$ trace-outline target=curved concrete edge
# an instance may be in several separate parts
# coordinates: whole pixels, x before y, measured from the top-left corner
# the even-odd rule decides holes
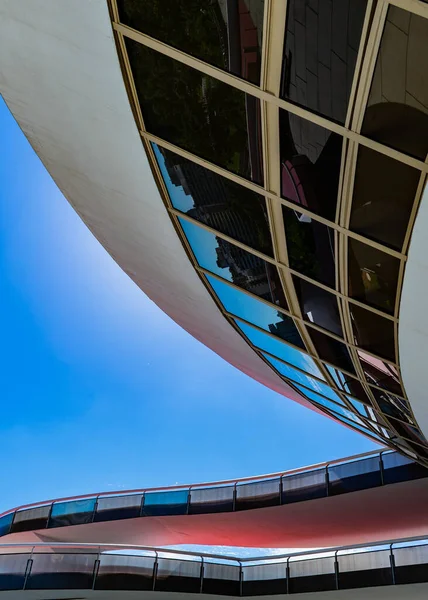
[[[399,351],[402,376],[406,391],[416,419],[424,435],[428,438],[428,395],[427,391],[428,377],[428,186],[426,184],[413,230],[403,284],[399,319]]]
[[[121,267],[160,308],[193,336],[240,370],[275,391],[306,406],[316,409],[277,376],[252,350],[221,314],[190,263],[159,195],[129,104],[119,64],[106,0],[75,0],[71,2],[53,2],[49,0],[0,0],[0,91],[29,141],[64,195],[96,237]]]

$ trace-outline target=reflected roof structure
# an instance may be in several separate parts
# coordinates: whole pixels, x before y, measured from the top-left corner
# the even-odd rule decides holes
[[[401,377],[398,344],[400,295],[411,232],[427,171],[428,135],[428,51],[428,12],[422,3],[406,1],[397,6],[392,3],[355,0],[340,2],[299,0],[265,3],[261,0],[176,2],[170,12],[166,2],[110,0],[112,23],[136,123],[166,207],[192,263],[226,319],[278,376],[320,411],[428,465],[428,442],[416,421]],[[181,23],[179,33],[171,23]]]

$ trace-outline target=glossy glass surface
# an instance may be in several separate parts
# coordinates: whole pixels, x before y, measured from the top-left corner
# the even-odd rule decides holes
[[[351,211],[350,224],[351,230],[399,251],[401,251],[409,222],[410,214],[415,200],[415,196],[421,173],[416,169],[366,147],[359,146]]]
[[[295,348],[281,342],[272,337],[267,335],[251,326],[239,321],[235,321],[236,325],[248,338],[253,344],[262,350],[271,354],[290,364],[299,368],[313,375],[323,378],[323,377],[315,363],[311,357],[301,352]]]
[[[148,131],[182,148],[237,174],[259,183],[263,182],[260,148],[260,107],[257,98],[249,96],[238,90],[125,37],[126,47],[145,124]]]
[[[265,354],[265,358],[285,377],[291,380],[292,382],[300,384],[307,387],[316,392],[317,392],[338,403],[343,404],[341,398],[327,385],[285,364]]]
[[[385,416],[395,418],[412,425],[415,424],[412,418],[409,408],[404,400],[385,392],[372,388],[372,392],[380,409]]]
[[[355,344],[360,347],[385,359],[395,362],[394,322],[390,320],[380,316],[359,306],[349,303],[349,308],[353,330]]]
[[[349,296],[393,315],[395,305],[399,268],[399,259],[349,237],[348,267],[349,287]]]
[[[0,536],[5,535],[10,532],[9,531],[13,520],[14,514],[12,513],[0,517]]]
[[[211,276],[207,276],[208,281],[223,305],[226,311],[251,323],[296,346],[304,349],[305,347],[303,342],[292,318],[279,311],[252,297]]]
[[[237,1],[221,0],[139,0],[117,0],[121,22],[184,52],[259,85],[260,75],[260,67],[263,27],[264,0],[243,0]]]
[[[339,368],[354,374],[355,370],[348,349],[346,345],[323,333],[308,326],[307,330],[310,336],[318,354],[321,359]]]
[[[189,221],[178,218],[184,233],[200,266],[246,290],[251,293],[287,310],[287,304],[276,267],[241,248],[232,244]]]
[[[303,316],[306,320],[315,324],[343,338],[342,327],[340,317],[337,297],[333,294],[328,292],[322,288],[293,275],[293,280]]]
[[[335,251],[334,230],[323,224],[283,206],[282,208],[284,225],[287,244],[289,266],[300,273],[333,288],[335,287]]]
[[[283,110],[280,110],[280,148],[281,170],[281,194],[284,198],[328,219],[334,222],[336,213],[342,146],[342,139],[339,135]]]
[[[58,527],[70,525],[74,525],[91,523],[93,520],[96,503],[96,498],[89,498],[80,500],[61,502],[57,502],[53,504],[48,524],[48,527]]]
[[[187,513],[188,497],[188,490],[179,490],[175,491],[165,491],[145,493],[143,504],[143,515],[148,516],[156,516],[176,514],[180,515]]]
[[[343,124],[345,121],[366,8],[368,0],[320,0],[315,2],[311,0],[290,0],[287,5],[286,33],[283,66],[281,96],[311,111]]]
[[[391,147],[425,161],[428,150],[428,54],[426,46],[428,35],[428,19],[416,15],[394,6],[390,6],[386,20],[362,129],[362,134]]]
[[[360,422],[357,418],[352,412],[341,405],[336,404],[328,399],[297,384],[296,384],[298,389],[308,398],[312,401],[326,408],[330,411],[334,411],[336,414],[341,415],[347,418],[352,421]]]
[[[352,377],[333,367],[329,365],[325,365],[333,379],[338,389],[354,397],[367,404],[371,404],[371,403],[363,387],[359,381]]]
[[[403,395],[403,391],[400,382],[397,367],[386,363],[381,360],[369,355],[358,349],[358,356],[367,381],[372,384],[382,388],[388,391],[396,394]]]
[[[162,174],[173,206],[191,217],[236,240],[269,256],[273,256],[272,244],[265,199],[261,196],[199,165],[165,149],[152,144],[156,158]]]

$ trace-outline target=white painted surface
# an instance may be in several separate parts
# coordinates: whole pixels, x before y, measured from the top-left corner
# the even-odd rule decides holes
[[[306,405],[305,400],[279,379],[232,328],[222,316],[192,267],[175,232],[159,195],[131,112],[120,69],[110,23],[106,0],[0,0],[0,90],[22,129],[62,192],[97,238],[123,269],[158,306],[195,337],[242,371],[282,394]]]
[[[420,427],[427,438],[428,436],[428,186],[426,186],[421,202],[413,230],[403,286],[400,311],[399,336],[399,350],[403,381],[414,413]]]

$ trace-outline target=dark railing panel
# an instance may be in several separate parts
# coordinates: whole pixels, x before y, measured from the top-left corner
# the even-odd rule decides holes
[[[389,484],[421,478],[428,476],[428,469],[406,457],[396,452],[389,452],[387,453],[382,453],[383,468],[384,474],[384,484]]]
[[[159,557],[155,583],[155,590],[164,591],[194,593],[199,593],[201,586],[201,561],[160,558]]]
[[[393,576],[391,566],[389,550],[380,550],[376,551],[362,552],[338,555],[339,577],[339,589],[360,588],[393,584]]]
[[[286,579],[286,562],[284,561],[279,563],[258,565],[244,566],[242,570],[243,575],[242,582],[242,592],[244,596],[272,595],[275,594],[285,594],[287,590]]]
[[[66,502],[58,502],[53,504],[48,524],[49,528],[83,524],[91,523],[94,516],[96,501],[96,497],[86,499]]]
[[[380,486],[382,483],[380,468],[379,455],[364,459],[338,465],[329,466],[328,470],[329,476],[329,495],[336,495]]]
[[[202,588],[202,592],[208,594],[232,595],[240,596],[240,566],[208,562],[204,564],[204,574]]]
[[[143,503],[143,516],[180,515],[187,514],[188,506],[188,490],[186,490],[145,493]]]
[[[118,496],[113,496],[98,498],[94,521],[97,522],[106,521],[139,517],[141,513],[141,509],[143,494],[136,494],[138,495]]]
[[[284,504],[308,500],[320,498],[327,496],[326,468],[298,473],[282,477],[282,503]]]
[[[16,512],[11,528],[11,533],[29,531],[41,529],[45,529],[48,521],[51,508],[51,505],[45,505],[45,506],[27,509]]]
[[[24,586],[27,566],[30,555],[29,551],[22,553],[0,554],[0,591],[13,590],[22,590]]]
[[[225,486],[221,487],[205,488],[200,489],[196,488],[191,490],[190,497],[189,514],[201,514],[221,512],[229,512],[233,511],[234,505],[234,486]]]
[[[394,548],[395,578],[395,583],[400,584],[423,582],[428,582],[428,545],[416,545],[405,548]]]
[[[297,593],[321,591],[332,590],[336,589],[335,562],[334,556],[330,557],[316,558],[301,560],[289,560],[289,593]]]
[[[131,555],[108,554],[104,553],[100,555],[100,562],[98,572],[95,583],[95,590],[153,590],[153,577],[155,561],[155,557]]]
[[[51,553],[38,553],[33,555],[32,560],[32,567],[26,583],[26,589],[91,589],[93,582],[95,564],[97,557],[97,553],[86,554],[81,552],[77,553],[66,553],[55,552]]]
[[[281,482],[280,478],[275,479],[239,485],[236,488],[236,510],[242,510],[259,508],[271,506],[279,505],[281,500],[281,490],[280,486]]]

